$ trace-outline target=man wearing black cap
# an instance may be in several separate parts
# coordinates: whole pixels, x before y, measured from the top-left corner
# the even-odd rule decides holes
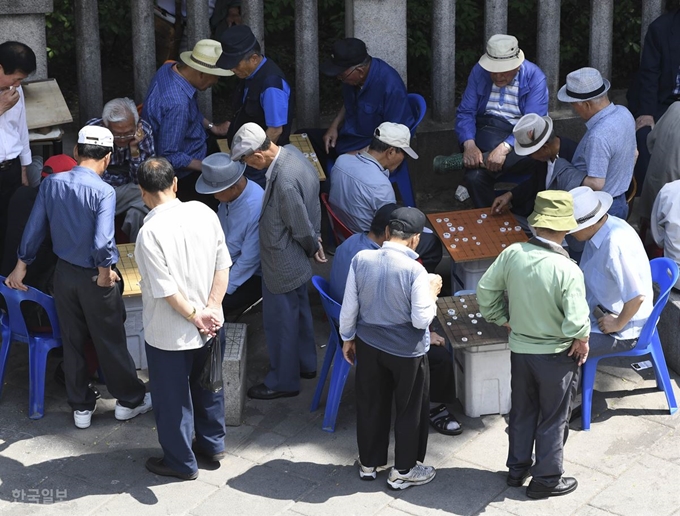
[[[398,208],[393,212],[387,230],[387,240],[379,250],[365,250],[358,253],[350,265],[340,318],[340,331],[345,359],[351,364],[357,361],[356,381],[357,401],[357,438],[360,456],[359,477],[364,480],[376,479],[377,468],[387,464],[392,403],[393,397],[396,404],[395,435],[395,463],[389,474],[388,485],[395,490],[429,483],[435,476],[434,467],[422,465],[427,449],[429,408],[429,374],[427,353],[430,343],[429,325],[436,314],[436,302],[442,283],[441,276],[428,273],[416,260],[416,248],[425,223],[425,214],[414,208]]]
[[[384,122],[393,122],[412,128],[415,122],[413,114],[408,101],[406,87],[398,72],[384,61],[369,55],[365,43],[358,38],[345,38],[334,43],[331,58],[320,65],[321,73],[331,77],[335,77],[342,82],[343,106],[326,131],[316,129],[302,130],[308,134],[325,170],[327,156],[334,159],[344,153],[361,150],[370,144],[375,128]]]
[[[291,122],[293,113],[291,91],[282,71],[273,61],[262,54],[260,45],[249,27],[244,25],[235,25],[222,33],[219,37],[223,51],[217,63],[218,67],[232,71],[240,80],[233,98],[233,110],[235,114],[230,124],[226,137],[231,147],[234,134],[246,123],[253,122],[265,129],[268,138],[277,145],[284,145],[288,143]],[[264,189],[266,185],[265,171],[248,167],[245,173],[246,177],[258,183]]]

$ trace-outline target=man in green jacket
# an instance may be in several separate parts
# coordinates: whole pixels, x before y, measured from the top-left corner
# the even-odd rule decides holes
[[[590,327],[583,274],[560,245],[567,232],[577,227],[573,209],[573,198],[568,192],[551,190],[538,193],[533,213],[527,219],[537,235],[525,243],[516,243],[504,250],[483,276],[478,284],[477,295],[481,313],[487,321],[508,327],[510,333],[512,406],[509,421],[508,486],[520,487],[528,477],[533,476],[525,494],[532,499],[568,494],[577,488],[576,478],[563,477],[563,447],[567,437],[572,398],[578,385],[579,367],[587,358]],[[531,464],[535,443],[535,462]],[[503,297],[506,290],[508,302]]]

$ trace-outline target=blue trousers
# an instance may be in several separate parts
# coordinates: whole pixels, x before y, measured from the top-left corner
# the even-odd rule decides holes
[[[291,291],[281,294],[273,294],[267,288],[264,280],[262,286],[264,330],[270,359],[270,370],[265,378],[264,383],[268,388],[277,391],[300,391],[300,372],[312,372],[317,370],[316,347],[314,337],[313,324],[306,283]]]
[[[214,454],[224,451],[225,423],[225,412],[223,392],[213,393],[201,388],[198,383],[208,352],[206,347],[182,351],[169,351],[158,349],[146,343],[146,348],[151,392],[159,442],[164,452],[164,462],[167,466],[180,473],[189,474],[197,472],[197,463],[192,448],[192,437],[195,432],[196,446],[207,454]]]

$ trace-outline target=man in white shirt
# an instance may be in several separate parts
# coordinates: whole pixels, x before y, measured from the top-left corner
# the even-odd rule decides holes
[[[10,198],[21,185],[29,185],[26,168],[32,162],[25,112],[25,105],[21,82],[36,69],[36,57],[31,48],[24,44],[14,41],[8,41],[0,44],[0,252],[4,245],[8,216],[7,210]]]
[[[176,198],[177,182],[173,168],[165,158],[150,158],[138,168],[138,178],[144,202],[151,210],[145,219],[136,243],[135,255],[142,281],[143,318],[151,393],[157,410],[155,414],[159,441],[164,453],[162,458],[148,458],[146,468],[154,474],[192,480],[198,477],[196,454],[214,463],[224,458],[224,400],[222,391],[214,392],[200,388],[199,377],[210,351],[205,341],[217,334],[223,322],[221,302],[227,287],[231,262],[221,227],[215,213],[202,203],[194,201],[183,203]],[[219,339],[212,344],[219,346]]]
[[[677,201],[680,196],[680,179],[666,184],[661,190],[656,198],[652,210],[650,227],[654,240],[658,246],[663,248],[664,252],[664,256],[674,260],[680,267],[680,205]],[[680,289],[680,278],[675,285],[675,289]]]

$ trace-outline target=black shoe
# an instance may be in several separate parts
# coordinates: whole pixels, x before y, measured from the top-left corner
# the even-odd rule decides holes
[[[568,494],[572,492],[577,488],[578,484],[577,480],[572,477],[562,477],[556,485],[551,487],[543,485],[533,480],[530,483],[526,490],[527,497],[534,499],[540,499],[547,498],[551,496],[559,496]]]
[[[317,374],[316,370],[311,372],[302,372],[300,373],[300,377],[303,379],[312,379],[316,378]]]
[[[253,386],[249,389],[247,393],[248,397],[252,399],[271,400],[284,397],[294,397],[298,395],[300,391],[276,391],[269,389],[264,383]]]
[[[153,457],[148,459],[145,464],[146,469],[155,474],[161,476],[175,477],[184,480],[195,480],[198,476],[198,471],[190,474],[186,474],[178,472],[165,465],[162,458],[157,458]]]
[[[510,472],[508,473],[506,481],[507,485],[511,487],[522,487],[527,478],[531,476],[529,469],[519,474],[514,474]]]
[[[192,450],[197,457],[197,458],[201,458],[206,460],[210,462],[219,462],[225,458],[228,452],[224,451],[213,454],[208,453],[202,450],[193,443],[192,446]]]

